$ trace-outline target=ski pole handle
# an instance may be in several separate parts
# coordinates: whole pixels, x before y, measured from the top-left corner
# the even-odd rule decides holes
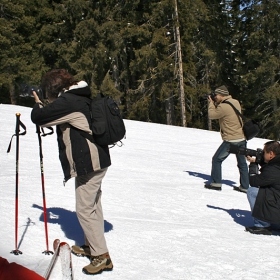
[[[16,124],[15,133],[16,134],[12,135],[7,151],[7,153],[9,153],[11,149],[12,140],[14,136],[18,136],[17,137],[21,135],[25,135],[26,133],[26,127],[20,120],[21,113],[20,115],[20,113],[16,113]],[[24,130],[21,134],[20,132],[20,128],[21,126]]]

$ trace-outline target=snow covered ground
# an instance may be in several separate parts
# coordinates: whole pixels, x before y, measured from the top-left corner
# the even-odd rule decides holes
[[[223,188],[221,192],[205,189],[204,184],[209,178],[211,167],[211,158],[221,142],[220,133],[201,130],[126,120],[127,137],[124,141],[124,146],[111,149],[112,164],[103,182],[103,194],[102,198],[105,221],[105,234],[115,270],[94,276],[87,276],[82,273],[82,267],[88,264],[88,259],[72,256],[75,280],[90,279],[138,280],[187,279],[205,279],[209,280],[228,279],[254,280],[259,279],[278,279],[280,272],[279,246],[280,242],[279,235],[268,236],[254,235],[244,231],[244,226],[253,224],[246,194],[233,191],[233,186],[239,186],[239,176],[234,155],[230,155],[223,165]],[[0,195],[1,199],[0,240],[0,255],[10,262],[16,262],[43,275],[52,257],[41,253],[46,250],[46,246],[42,206],[42,193],[40,171],[38,140],[35,127],[30,120],[31,108],[0,104]],[[75,214],[74,178],[63,187],[63,176],[58,157],[58,151],[55,134],[42,138],[43,144],[45,187],[48,217],[48,229],[50,249],[54,239],[58,238],[71,244],[83,244],[83,235]],[[22,255],[14,255],[10,253],[15,247],[15,178],[16,138],[13,139],[11,152],[7,153],[9,142],[15,131],[16,112],[21,113],[21,121],[27,126],[27,134],[20,137],[18,241]],[[248,149],[262,148],[267,140],[256,138],[248,142]],[[50,280],[62,279],[59,260]]]

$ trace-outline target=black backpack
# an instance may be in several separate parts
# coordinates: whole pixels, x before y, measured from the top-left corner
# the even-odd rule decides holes
[[[93,135],[94,142],[102,146],[115,145],[117,142],[122,140],[125,136],[126,131],[125,127],[124,122],[121,115],[120,110],[117,104],[112,98],[108,96],[104,96],[103,94],[99,94],[97,97],[91,100],[90,108],[91,114],[91,127]]]

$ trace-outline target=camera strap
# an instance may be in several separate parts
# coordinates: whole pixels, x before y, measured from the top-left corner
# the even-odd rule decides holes
[[[243,127],[243,125],[241,119],[244,121],[246,120],[246,117],[242,114],[237,109],[232,103],[225,100],[225,101],[222,102],[228,104],[234,109],[234,110],[238,117],[238,119],[240,123],[241,127]]]
[[[257,122],[248,118],[247,118],[238,111],[233,104],[227,101],[224,101],[224,103],[229,104],[234,110],[237,115],[246,140],[249,140],[253,138],[260,132],[260,128]],[[241,119],[243,120],[243,125],[241,120]]]

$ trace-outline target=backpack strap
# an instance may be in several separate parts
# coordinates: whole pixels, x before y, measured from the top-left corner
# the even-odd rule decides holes
[[[90,134],[82,130],[80,130],[76,128],[74,129],[79,130],[80,134],[85,138],[86,138],[92,142],[92,143],[96,143],[94,139],[93,135]]]
[[[94,136],[80,129],[79,129],[72,125],[68,123],[71,128],[79,132],[83,137],[87,139],[93,143],[96,143],[94,139]]]
[[[224,103],[229,104],[234,110],[236,114],[238,117],[238,119],[240,123],[241,127],[243,127],[243,125],[241,121],[241,118],[244,122],[246,119],[246,118],[243,114],[242,115],[239,111],[232,103],[225,100],[226,101],[221,102]]]

